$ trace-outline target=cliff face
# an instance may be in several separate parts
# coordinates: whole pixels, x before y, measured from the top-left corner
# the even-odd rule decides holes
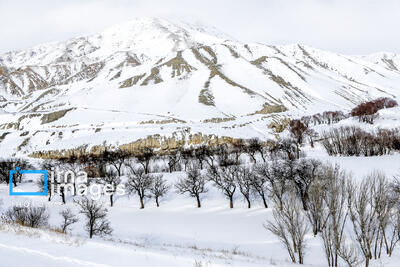
[[[234,144],[239,142],[239,139],[226,136],[204,135],[201,133],[185,136],[181,136],[175,135],[171,137],[167,137],[158,135],[149,136],[143,139],[140,139],[130,143],[121,145],[118,148],[122,150],[134,154],[138,152],[143,148],[150,147],[161,154],[177,149],[185,147],[195,147],[199,145],[205,145],[211,147],[224,144]],[[107,149],[113,150],[117,148],[112,146],[103,146],[94,146],[88,149],[88,146],[84,146],[73,149],[54,150],[33,152],[30,156],[35,158],[50,159],[56,159],[61,157],[74,155],[76,156],[92,154],[95,155],[99,155]]]

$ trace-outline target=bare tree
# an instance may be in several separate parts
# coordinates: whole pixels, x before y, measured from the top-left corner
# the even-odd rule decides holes
[[[238,174],[238,166],[234,165],[223,167],[212,167],[208,168],[207,172],[207,176],[210,181],[213,182],[216,187],[222,191],[225,196],[229,199],[230,208],[233,208],[233,204],[234,196],[237,186],[236,182]]]
[[[121,183],[121,179],[118,175],[117,171],[111,169],[107,169],[109,170],[106,170],[105,175],[101,180],[102,183],[105,184],[106,189],[110,199],[110,206],[113,207],[114,201],[114,195],[117,189],[117,186]]]
[[[44,191],[45,189],[45,182],[44,175],[41,175],[39,179],[36,182],[36,184],[39,189],[39,191]],[[48,201],[51,201],[52,195],[52,187],[51,189],[52,184],[50,179],[48,177],[47,181],[47,185]]]
[[[373,181],[370,176],[363,180],[359,187],[351,183],[348,187],[348,202],[350,218],[352,223],[355,236],[365,260],[365,266],[368,267],[373,255],[373,243],[376,237],[376,235],[379,229],[379,223],[377,217],[377,210],[373,203],[373,197],[372,193]]]
[[[290,257],[293,263],[297,263],[303,264],[306,245],[305,236],[308,231],[308,226],[305,217],[295,196],[292,193],[283,204],[282,209],[278,208],[273,208],[273,213],[274,221],[268,221],[264,226],[265,228],[278,237],[278,238],[283,244],[287,250]]]
[[[297,158],[301,157],[300,156],[300,147],[303,142],[307,130],[307,126],[304,124],[299,120],[291,120],[289,126],[289,130],[292,136],[295,139],[296,149],[297,147],[296,152]]]
[[[40,206],[36,207],[32,206],[26,207],[12,206],[4,213],[4,217],[6,221],[20,224],[26,226],[34,228],[46,226],[48,225],[49,215],[45,206]]]
[[[282,161],[275,160],[271,164],[267,163],[262,163],[264,164],[257,165],[256,172],[258,176],[268,181],[269,185],[270,186],[264,187],[269,190],[272,198],[277,204],[280,209],[282,209],[285,195],[289,190],[290,186],[290,180],[288,177],[290,174],[286,167],[288,166],[282,164]]]
[[[348,267],[354,267],[359,266],[362,262],[363,261],[361,257],[360,256],[359,249],[355,246],[354,242],[348,243],[347,244],[344,240],[343,243],[340,247],[340,250],[338,251],[338,255],[347,263]]]
[[[320,172],[321,162],[317,160],[313,159],[302,159],[297,161],[291,161],[289,160],[283,161],[285,168],[288,172],[287,174],[293,183],[297,193],[301,200],[303,205],[303,209],[307,211],[308,207],[307,205],[309,198],[309,189],[313,182],[320,177]]]
[[[329,266],[336,267],[338,266],[338,257],[345,256],[347,261],[351,260],[351,256],[357,256],[356,250],[352,252],[349,246],[346,246],[344,229],[348,215],[347,190],[348,182],[347,175],[336,166],[326,166],[323,170],[325,189],[323,193],[323,204],[324,206],[320,220],[322,225],[321,235],[323,242],[325,253]]]
[[[323,199],[325,192],[325,184],[321,181],[317,181],[312,184],[309,191],[309,200],[307,205],[308,207],[306,214],[309,221],[312,226],[314,236],[321,232],[326,222],[326,212],[324,203]]]
[[[186,171],[186,169],[189,163],[193,160],[194,156],[194,150],[191,148],[186,148],[188,149],[183,148],[181,149],[180,150],[181,160],[184,166],[184,170]]]
[[[252,169],[248,167],[240,166],[239,166],[238,170],[238,174],[236,177],[236,181],[239,187],[239,190],[248,204],[248,208],[251,208],[251,203],[252,183],[254,174]]]
[[[140,209],[144,209],[145,205],[144,207],[145,198],[150,197],[152,196],[148,193],[152,187],[153,181],[152,176],[149,174],[145,173],[145,172],[144,168],[140,167],[135,169],[131,168],[129,173],[128,174],[128,179],[126,185],[127,190],[131,193],[135,193],[139,196],[140,202]]]
[[[255,163],[257,162],[256,157],[256,153],[259,153],[262,158],[264,162],[266,161],[264,153],[263,146],[262,142],[257,138],[252,138],[247,141],[246,150],[246,151],[253,161]]]
[[[136,156],[136,158],[138,161],[142,166],[145,174],[148,174],[150,170],[150,164],[151,160],[155,157],[155,152],[153,148],[151,147],[144,147],[146,148],[142,148]]]
[[[74,202],[79,205],[80,209],[80,213],[86,217],[86,223],[85,228],[88,233],[91,239],[94,235],[104,236],[105,235],[109,235],[112,233],[112,229],[108,220],[107,219],[107,214],[108,210],[103,207],[102,203],[85,197],[78,201]]]
[[[268,170],[268,165],[269,164],[265,163],[264,164],[260,164],[255,166],[254,169],[253,174],[251,177],[251,183],[254,191],[259,195],[263,202],[264,207],[268,209],[268,205],[266,200],[267,196],[267,195],[270,190],[268,187],[268,179],[264,176],[264,171],[266,167]]]
[[[9,158],[11,159],[4,159],[0,160],[0,182],[4,182],[5,181],[8,185],[9,183],[9,177],[10,179],[9,172],[11,170],[17,170],[17,172],[13,175],[13,179],[12,179],[14,187],[15,187],[20,183],[22,182],[22,173],[18,172],[17,167],[21,170],[28,169],[30,169],[32,166],[29,162],[23,159],[13,158]]]
[[[314,148],[314,142],[315,138],[317,138],[319,136],[317,132],[314,130],[310,128],[308,128],[305,133],[306,136],[308,137],[309,141],[311,147]]]
[[[396,222],[396,218],[392,216],[397,201],[398,201],[392,193],[390,184],[386,177],[384,173],[379,172],[375,171],[370,176],[373,184],[371,185],[373,200],[373,204],[376,209],[376,214],[379,225],[378,226],[379,228],[376,234],[374,245],[374,259],[380,258],[383,245],[385,245],[387,255],[391,255],[394,248],[399,238],[397,233],[398,229],[397,230],[395,226]],[[393,218],[395,221],[392,221]]]
[[[198,162],[200,166],[200,169],[203,169],[204,165],[205,160],[206,162],[207,152],[207,147],[204,145],[200,145],[202,146],[197,147],[194,152],[194,156]]]
[[[242,139],[237,139],[236,141],[232,143],[231,148],[231,153],[234,154],[235,158],[236,164],[239,164],[240,160],[240,156],[246,152],[246,142]]]
[[[105,150],[103,154],[102,155],[102,159],[105,164],[113,166],[117,172],[117,173],[119,177],[123,175],[123,169],[124,165],[130,156],[128,152],[122,150],[118,150],[114,151]]]
[[[159,207],[159,198],[162,197],[169,191],[170,187],[163,178],[163,175],[159,174],[161,175],[151,175],[153,176],[152,179],[153,181],[152,186],[150,189],[150,190],[154,197],[156,202],[157,207]]]
[[[60,229],[63,233],[67,233],[68,228],[73,224],[79,221],[76,215],[72,213],[72,211],[68,208],[66,209],[61,211],[60,214],[62,218],[62,222],[60,228]]]
[[[177,171],[177,167],[181,159],[181,156],[178,150],[169,150],[166,155],[169,172],[171,173],[175,171]]]
[[[200,195],[205,193],[208,191],[205,186],[206,182],[206,180],[205,176],[201,175],[200,171],[195,164],[193,164],[188,166],[186,173],[186,177],[184,178],[179,179],[179,180],[175,185],[176,188],[180,194],[183,194],[188,193],[191,197],[195,197],[197,201],[197,207],[200,208],[201,204]]]

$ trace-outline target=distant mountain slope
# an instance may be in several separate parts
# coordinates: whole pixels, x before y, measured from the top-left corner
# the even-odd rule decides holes
[[[287,116],[337,109],[348,109],[362,101],[382,96],[397,98],[400,94],[400,55],[382,53],[366,56],[348,56],[324,51],[303,45],[275,46],[242,43],[213,28],[155,18],[140,18],[108,29],[96,35],[71,39],[64,42],[43,44],[30,49],[10,52],[0,55],[0,107],[4,113],[0,117],[0,140],[0,147],[9,153],[29,153],[33,151],[81,146],[87,144],[125,144],[147,136],[157,134],[171,136],[178,133],[186,138],[191,134],[198,133],[238,137],[267,136],[269,122]]]

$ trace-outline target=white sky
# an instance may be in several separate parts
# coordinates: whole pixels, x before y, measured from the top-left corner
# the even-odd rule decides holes
[[[45,42],[65,40],[69,38],[99,32],[107,27],[136,17],[147,16],[177,17],[184,20],[195,21],[214,26],[237,39],[248,42],[259,42],[269,44],[279,44],[302,43],[319,48],[347,54],[365,54],[380,51],[400,53],[400,0],[240,0],[97,0],[0,0],[0,52],[26,48]]]

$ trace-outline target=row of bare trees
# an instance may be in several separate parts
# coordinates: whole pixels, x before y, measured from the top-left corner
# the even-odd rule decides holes
[[[345,114],[344,112],[340,111],[326,111],[322,113],[316,113],[318,114],[304,116],[300,118],[300,121],[308,127],[312,125],[328,124],[329,125],[336,123],[351,116],[358,118],[360,122],[364,122],[372,124],[378,116],[377,112],[382,109],[386,108],[390,108],[394,107],[398,105],[396,101],[390,98],[386,97],[382,97],[374,100],[361,103],[351,110],[350,113]]]
[[[400,151],[400,130],[396,128],[394,129],[379,129],[374,132],[368,132],[356,126],[343,126],[338,128],[334,128],[328,131],[323,134],[323,139],[321,143],[329,155],[354,156],[373,156],[389,154],[393,151]]]

